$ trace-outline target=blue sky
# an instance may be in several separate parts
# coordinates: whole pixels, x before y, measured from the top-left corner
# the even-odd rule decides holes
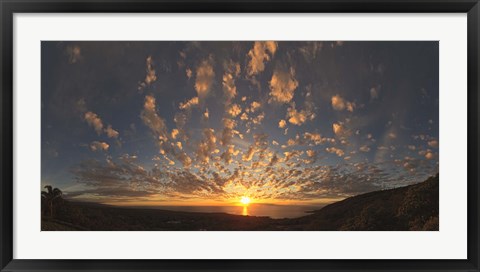
[[[421,181],[438,172],[439,75],[438,42],[260,41],[221,42],[217,41],[191,42],[49,42],[42,43],[42,185],[51,184],[63,190],[69,198],[121,205],[157,205],[187,203],[232,203],[245,195],[257,202],[282,203],[327,202],[370,191],[401,186]]]

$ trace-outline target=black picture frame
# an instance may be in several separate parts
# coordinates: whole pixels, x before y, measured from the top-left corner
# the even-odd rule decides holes
[[[228,1],[214,0],[117,0],[82,0],[0,0],[1,22],[1,97],[0,171],[1,175],[0,253],[0,271],[7,271],[331,271],[390,271],[479,271],[479,216],[478,199],[480,195],[478,183],[479,169],[478,122],[479,110],[478,106],[479,50],[479,16],[480,6],[478,0],[338,0],[232,0]],[[468,209],[468,258],[464,260],[26,260],[13,258],[13,181],[13,144],[15,140],[13,133],[13,13],[47,13],[76,13],[80,12],[103,13],[157,12],[162,13],[178,12],[245,13],[292,13],[373,12],[392,13],[403,12],[424,13],[467,13],[468,19]]]

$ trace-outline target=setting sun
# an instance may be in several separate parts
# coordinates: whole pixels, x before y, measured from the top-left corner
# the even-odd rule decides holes
[[[244,205],[248,205],[251,201],[249,197],[244,196],[244,197],[241,198],[240,202]]]

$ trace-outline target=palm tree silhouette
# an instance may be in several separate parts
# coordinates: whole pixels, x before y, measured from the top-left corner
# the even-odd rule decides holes
[[[54,214],[54,205],[62,200],[62,196],[63,194],[61,190],[57,188],[53,188],[52,186],[48,185],[47,186],[43,187],[47,189],[47,191],[41,191],[42,199],[46,204],[49,210],[51,218]]]

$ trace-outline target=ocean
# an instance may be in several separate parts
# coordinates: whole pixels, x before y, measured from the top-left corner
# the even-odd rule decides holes
[[[154,209],[158,209],[176,211],[192,212],[213,213],[226,213],[235,215],[254,216],[266,216],[274,219],[287,218],[294,218],[308,215],[311,211],[320,209],[323,206],[295,205],[283,205],[261,204],[250,204],[247,206],[158,206]]]

